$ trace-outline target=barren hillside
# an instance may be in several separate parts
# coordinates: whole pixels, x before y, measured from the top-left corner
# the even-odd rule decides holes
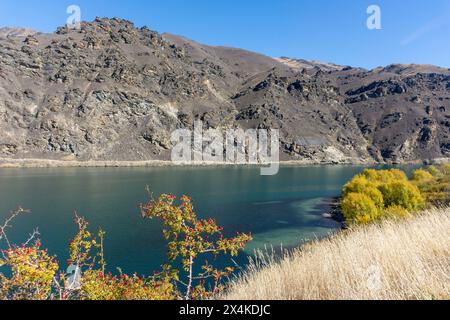
[[[170,159],[170,133],[177,128],[191,128],[195,119],[201,119],[208,128],[272,128],[281,130],[282,160],[300,160],[314,163],[399,162],[450,157],[450,70],[438,67],[418,65],[394,65],[373,70],[338,66],[331,64],[284,58],[277,59],[239,49],[207,46],[175,35],[162,35],[147,28],[137,28],[127,20],[99,18],[90,23],[82,23],[81,31],[70,31],[63,27],[52,34],[42,34],[20,29],[0,29],[0,158],[19,159],[51,159],[136,161]]]

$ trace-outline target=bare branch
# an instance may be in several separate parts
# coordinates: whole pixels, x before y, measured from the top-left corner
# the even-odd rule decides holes
[[[28,239],[27,240],[24,244],[26,246],[27,246],[34,240],[38,240],[38,238],[40,235],[39,229],[37,227],[36,230],[35,228],[31,234],[30,234]]]
[[[6,233],[6,229],[11,227],[11,224],[14,219],[18,216],[24,213],[27,213],[31,212],[20,207],[14,211],[12,211],[10,215],[6,220],[3,225],[0,226],[0,240],[4,240],[7,244],[8,248],[11,248],[11,244],[8,238]]]

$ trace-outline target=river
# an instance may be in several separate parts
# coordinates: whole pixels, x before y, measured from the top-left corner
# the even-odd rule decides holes
[[[144,220],[140,217],[138,206],[147,200],[146,185],[155,193],[169,193],[179,196],[185,194],[191,196],[200,217],[212,217],[230,233],[239,231],[252,232],[254,239],[237,261],[243,265],[255,249],[296,247],[303,242],[326,236],[340,228],[336,222],[322,215],[330,210],[327,200],[339,195],[344,183],[364,168],[355,166],[324,166],[302,167],[287,166],[281,168],[277,176],[260,176],[259,168],[243,167],[216,167],[188,168],[184,167],[152,168],[102,168],[0,169],[0,221],[4,220],[10,211],[19,206],[32,210],[32,212],[17,219],[8,231],[10,240],[19,244],[25,241],[35,227],[39,228],[44,246],[61,261],[67,259],[67,245],[77,230],[73,222],[75,212],[89,220],[92,231],[101,228],[106,231],[105,252],[109,270],[114,271],[117,266],[128,273],[150,274],[164,262],[166,249],[159,222]]]

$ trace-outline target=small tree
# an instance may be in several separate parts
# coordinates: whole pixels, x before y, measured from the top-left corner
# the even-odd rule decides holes
[[[151,198],[150,202],[140,207],[143,218],[160,218],[163,223],[163,234],[168,243],[168,258],[171,263],[165,266],[165,271],[180,284],[186,288],[181,298],[186,300],[195,299],[204,299],[223,290],[222,279],[229,276],[234,270],[231,266],[219,270],[206,260],[198,274],[194,274],[194,266],[201,255],[211,254],[215,256],[222,254],[236,256],[239,250],[243,250],[248,242],[252,240],[251,235],[242,233],[230,238],[224,238],[222,230],[213,219],[198,219],[193,207],[191,199],[186,196],[181,197],[179,205],[175,205],[176,197],[169,195],[162,195],[157,199]],[[185,282],[181,279],[179,270],[173,267],[178,260],[187,274]],[[207,281],[210,281],[212,289],[208,289]]]

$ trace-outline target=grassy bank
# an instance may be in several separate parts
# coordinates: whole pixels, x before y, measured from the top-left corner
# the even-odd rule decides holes
[[[247,273],[235,281],[225,299],[263,300],[359,299],[450,299],[450,209],[430,209],[412,218],[398,221],[387,221],[377,224],[354,228],[328,239],[307,246],[292,253],[279,262],[272,261],[268,258],[259,260],[251,265]]]

